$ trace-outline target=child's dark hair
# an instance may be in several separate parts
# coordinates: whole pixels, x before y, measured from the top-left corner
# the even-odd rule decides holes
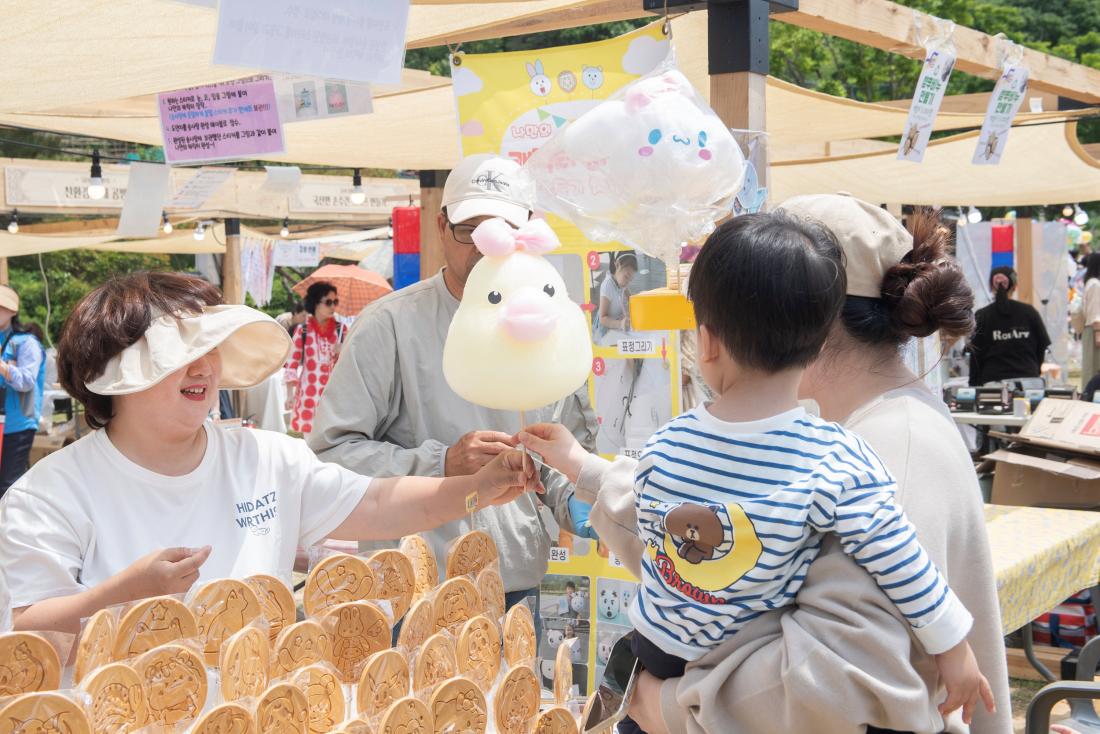
[[[723,223],[707,240],[692,267],[688,295],[693,304],[697,323],[708,328],[740,366],[772,372],[806,366],[818,356],[844,299],[846,284],[842,251],[833,233],[817,222],[801,219],[782,211],[743,215]]]

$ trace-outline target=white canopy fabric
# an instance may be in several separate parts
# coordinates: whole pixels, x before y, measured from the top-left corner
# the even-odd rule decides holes
[[[1096,200],[1100,192],[1100,163],[1088,155],[1077,140],[1076,122],[1019,126],[1011,131],[1001,163],[996,166],[971,165],[979,132],[973,131],[931,142],[921,164],[896,160],[896,151],[776,163],[771,166],[770,188],[772,201],[779,202],[795,195],[844,191],[867,201],[923,205],[1032,206]]]
[[[225,233],[223,223],[207,228],[205,240],[199,241],[194,239],[193,230],[178,230],[172,234],[144,240],[121,240],[111,234],[88,236],[47,235],[0,232],[0,257],[15,257],[75,249],[85,249],[146,254],[174,254],[225,253]]]

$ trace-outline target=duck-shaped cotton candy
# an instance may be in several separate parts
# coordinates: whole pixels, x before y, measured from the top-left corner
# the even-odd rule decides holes
[[[517,231],[500,218],[485,221],[473,231],[473,241],[484,257],[475,265],[468,278],[460,306],[451,323],[443,355],[443,371],[450,388],[469,402],[493,409],[523,411],[546,406],[576,391],[585,381],[591,368],[592,354],[586,319],[580,307],[570,299],[560,273],[542,256],[561,244],[545,220],[532,220]]]

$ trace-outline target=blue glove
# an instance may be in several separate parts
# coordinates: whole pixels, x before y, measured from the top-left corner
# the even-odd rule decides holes
[[[589,521],[589,517],[592,506],[579,500],[575,496],[571,496],[568,500],[568,507],[573,523],[572,532],[577,536],[599,541],[599,537]]]

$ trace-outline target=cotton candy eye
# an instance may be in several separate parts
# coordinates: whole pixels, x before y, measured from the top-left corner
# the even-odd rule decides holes
[[[488,300],[490,304],[496,305],[502,302],[502,297],[501,292],[493,291],[488,294]]]
[[[654,129],[649,132],[648,141],[651,145],[655,145],[661,140],[662,134],[659,129]]]
[[[544,286],[543,290],[548,296],[553,297],[555,294],[555,289],[552,285],[548,284]]]
[[[707,135],[705,131],[700,131],[698,135],[698,143],[700,147],[706,147],[707,141]]]

